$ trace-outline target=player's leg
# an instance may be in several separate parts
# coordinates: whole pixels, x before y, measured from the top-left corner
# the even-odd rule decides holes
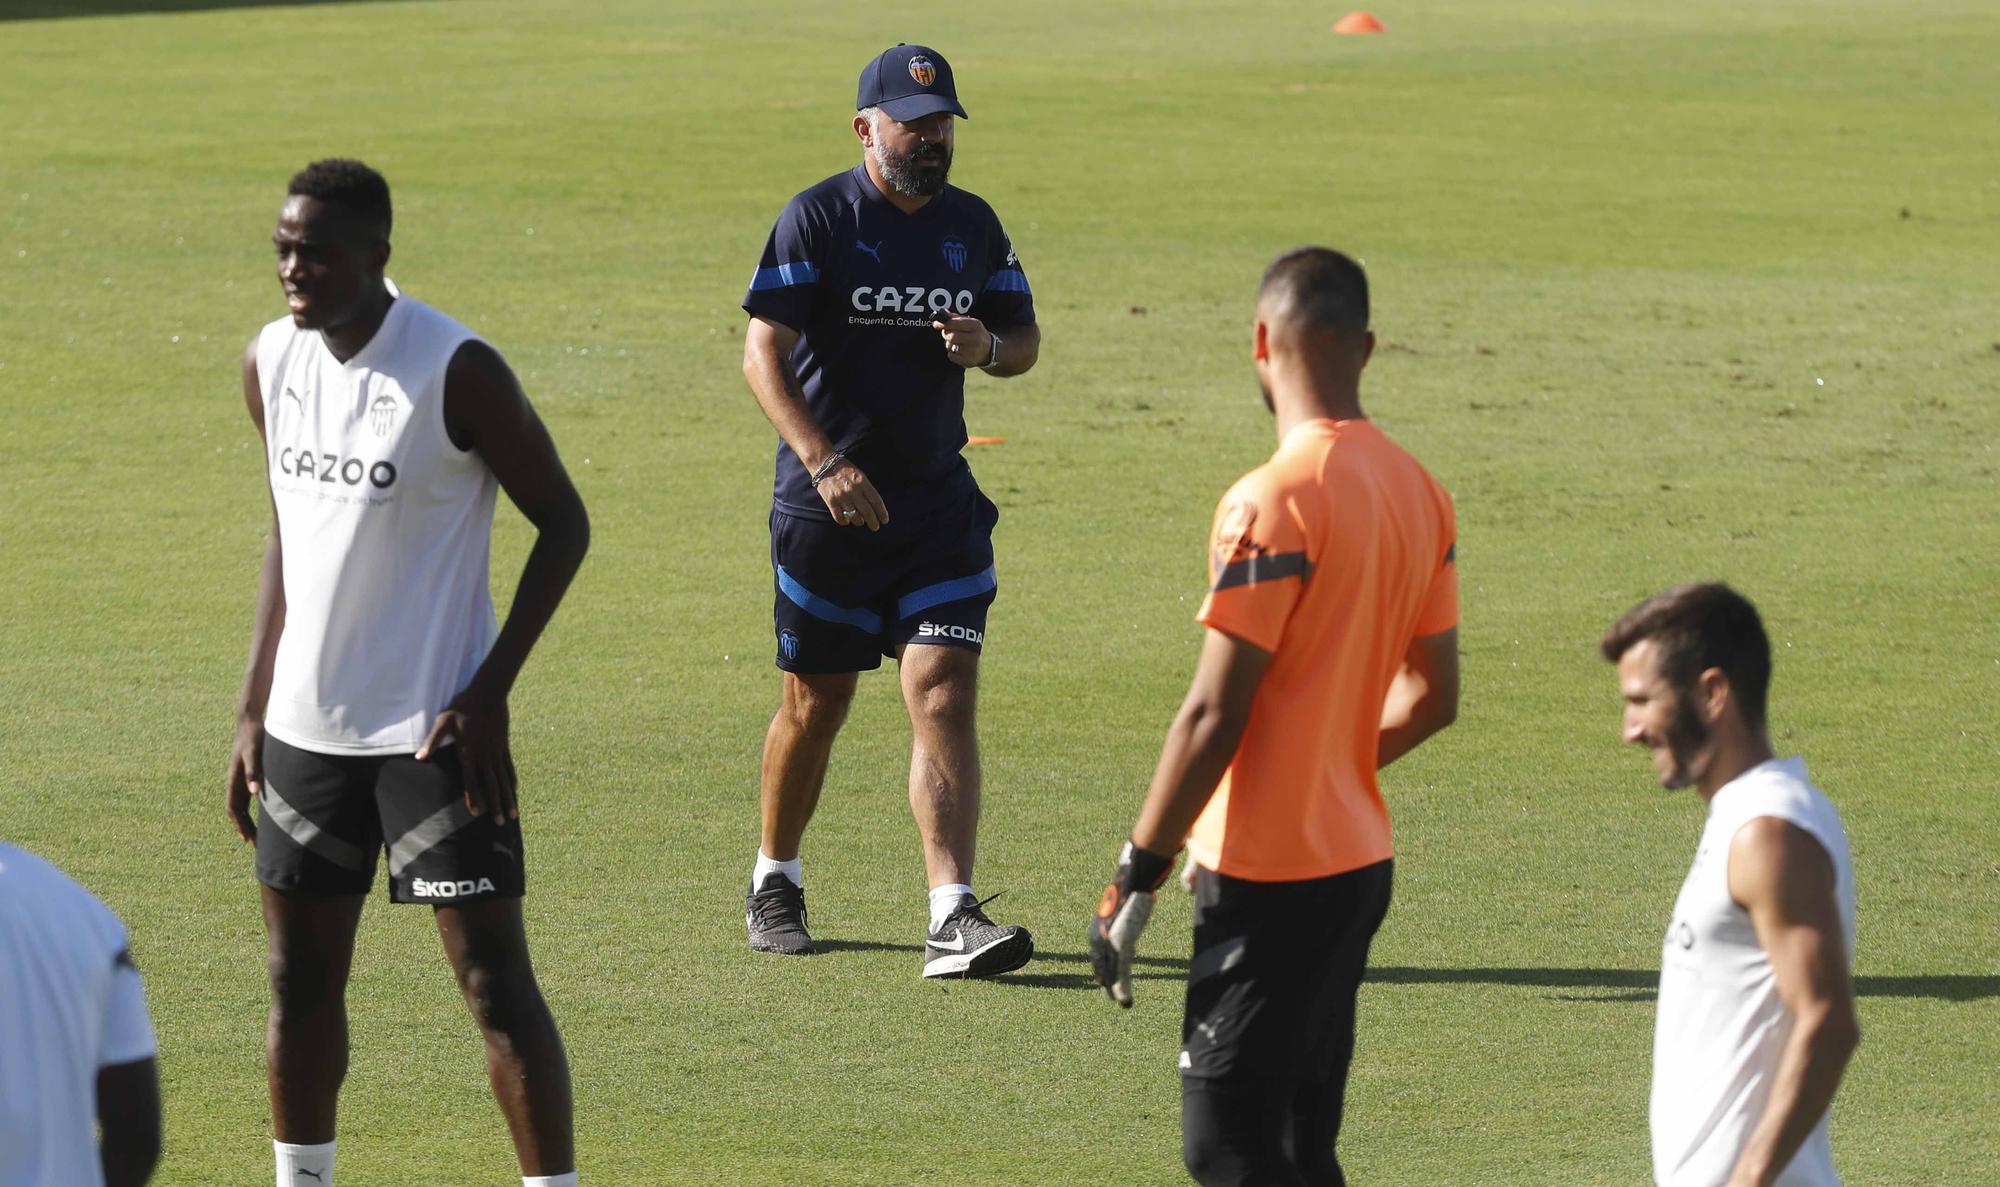
[[[560,1032],[536,982],[525,935],[520,898],[492,898],[435,909],[437,928],[463,995],[483,1035],[490,1083],[510,1131],[523,1175],[556,1176],[574,1172],[573,1106],[569,1068]]]
[[[869,607],[880,596],[879,546],[864,532],[773,510],[771,521],[776,663],[783,673],[781,702],[767,732],[760,771],[760,843],[746,898],[746,926],[752,950],[802,956],[813,952],[806,917],[800,847],[822,791],[834,740],[846,717],[861,672],[881,666],[881,616]]]
[[[288,1145],[317,1146],[334,1141],[338,1095],[349,1061],[348,1023],[344,997],[364,894],[329,895],[279,891],[267,885],[260,888],[268,945],[267,966],[271,995],[266,1037],[267,1076],[276,1141]]]
[[[859,680],[856,672],[807,674],[783,672],[781,703],[767,732],[760,773],[760,852],[775,861],[788,862],[798,858],[804,832],[817,806],[829,764],[832,745],[848,713]]]
[[[999,512],[974,489],[951,513],[931,522],[906,554],[890,594],[888,639],[900,665],[901,686],[913,730],[909,798],[922,842],[929,889],[929,923],[924,976],[990,976],[1020,967],[1033,956],[1033,939],[1023,927],[994,925],[971,889],[982,787],[976,720],[978,661],[984,644],[987,614],[997,590],[990,534]]]
[[[558,1030],[538,987],[528,953],[520,906],[525,889],[525,847],[519,818],[500,824],[466,809],[457,747],[446,746],[423,763],[404,755],[383,760],[374,794],[387,849],[392,901],[432,905],[443,945],[463,994],[483,1035],[491,1084],[505,1116],[525,1175],[560,1175],[574,1172],[570,1083],[566,1056]]]
[[[902,690],[912,727],[913,742],[909,786],[910,803],[920,834],[929,886],[936,887],[971,884],[980,809],[981,769],[976,729],[978,652],[964,647],[906,645],[899,655]]]
[[[1203,1184],[1320,1182],[1302,1168],[1293,1121],[1305,1060],[1301,1042],[1315,1031],[1315,976],[1327,959],[1314,929],[1315,883],[1261,883],[1225,876],[1204,867],[1196,870],[1194,947],[1189,969],[1180,1059],[1183,1105],[1183,1158],[1190,1172]]]
[[[255,855],[267,935],[267,966],[271,995],[266,1035],[267,1076],[272,1108],[278,1180],[290,1186],[302,1176],[320,1183],[331,1183],[338,1093],[348,1067],[348,1030],[345,997],[356,931],[381,841],[371,787],[379,760],[321,755],[267,737],[263,752],[264,780],[259,800]]]
[[[1183,1078],[1182,1096],[1183,1160],[1188,1173],[1204,1187],[1254,1187],[1317,1184],[1321,1181],[1304,1174],[1287,1154],[1287,1125],[1293,1082],[1240,1077],[1231,1079]]]
[[[1358,991],[1363,980],[1369,948],[1386,914],[1391,895],[1393,862],[1386,861],[1320,881],[1323,902],[1316,912],[1334,924],[1316,994],[1323,1003],[1319,1033],[1311,1037],[1312,1065],[1293,1101],[1291,1116],[1295,1156],[1309,1183],[1344,1184],[1336,1150],[1344,1109],[1344,1095],[1355,1047]]]

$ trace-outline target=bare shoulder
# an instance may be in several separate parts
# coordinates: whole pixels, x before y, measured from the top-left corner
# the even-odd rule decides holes
[[[1819,840],[1804,828],[1781,817],[1764,815],[1752,818],[1739,827],[1731,838],[1728,859],[1728,883],[1732,898],[1753,911],[1758,905],[1781,906],[1824,897],[1830,902],[1834,888],[1834,870],[1831,857]]]

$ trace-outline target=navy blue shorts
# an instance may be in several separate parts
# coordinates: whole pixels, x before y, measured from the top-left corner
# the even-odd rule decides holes
[[[771,522],[777,666],[802,675],[873,670],[907,642],[982,649],[988,611],[997,591],[991,535],[999,510],[977,490],[949,511],[916,516],[891,508],[891,524],[879,532],[836,525],[829,515],[798,516],[774,507]]]

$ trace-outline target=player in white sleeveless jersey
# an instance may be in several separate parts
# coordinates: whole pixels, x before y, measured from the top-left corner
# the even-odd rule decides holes
[[[344,996],[360,912],[385,847],[391,901],[430,904],[450,963],[484,1037],[489,1074],[529,1187],[575,1184],[569,1069],[560,1036],[533,975],[523,924],[524,856],[508,730],[508,692],[587,551],[588,517],[547,433],[500,354],[461,324],[403,294],[385,276],[392,213],[386,181],[357,160],[323,160],[294,176],[272,240],[290,314],[266,326],[247,350],[242,373],[247,408],[263,439],[275,522],[266,550],[227,786],[227,808],[243,838],[255,841],[267,932],[272,1000],[266,1044],[279,1187],[332,1183],[336,1100],[349,1057]],[[501,490],[538,530],[504,626],[497,626],[487,583],[491,520]]]
[[[110,908],[58,869],[25,850],[0,842],[0,1184],[12,1187],[139,1187],[150,1179],[161,1150],[162,1128],[155,1039],[139,973],[129,952],[126,928]]]
[[[1846,834],[1832,803],[1807,781],[1803,760],[1775,758],[1764,722],[1771,663],[1768,640],[1753,605],[1723,584],[1678,586],[1637,605],[1605,634],[1600,652],[1618,667],[1625,741],[1648,748],[1662,786],[1695,789],[1707,806],[1707,821],[1664,937],[1650,1109],[1655,1180],[1664,1187],[1826,1187],[1838,1184],[1829,1137],[1829,1106],[1859,1037],[1850,976],[1855,927],[1855,889]]]

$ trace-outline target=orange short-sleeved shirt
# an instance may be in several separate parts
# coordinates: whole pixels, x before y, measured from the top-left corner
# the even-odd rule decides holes
[[[1331,876],[1391,857],[1389,817],[1376,782],[1378,731],[1386,697],[1411,640],[1458,625],[1455,514],[1448,492],[1411,456],[1368,420],[1312,420],[1290,430],[1269,462],[1237,481],[1218,506],[1209,544],[1211,589],[1197,616],[1200,622],[1273,653],[1238,751],[1188,840],[1195,861],[1227,875],[1258,881],[1292,881]]]

